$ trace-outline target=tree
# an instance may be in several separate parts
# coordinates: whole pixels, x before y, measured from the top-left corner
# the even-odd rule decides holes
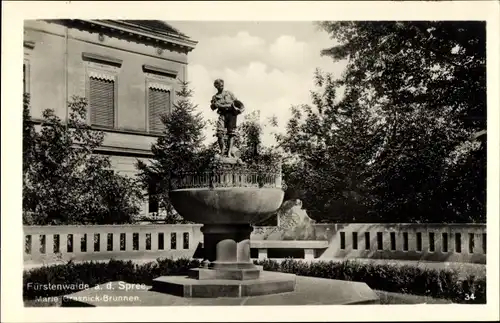
[[[341,44],[322,51],[323,55],[331,56],[335,60],[349,59],[349,63],[343,79],[343,84],[374,92],[374,97],[386,101],[385,108],[389,110],[394,103],[400,111],[408,110],[422,106],[428,110],[437,110],[443,114],[451,113],[456,122],[475,131],[486,129],[486,26],[484,22],[476,21],[462,21],[458,22],[444,21],[435,22],[427,21],[407,22],[323,22],[319,25]]]
[[[27,186],[29,180],[28,176],[31,164],[31,162],[35,159],[36,131],[30,115],[30,96],[26,92],[23,96],[23,188]],[[23,209],[29,206],[24,204],[29,201],[23,198]]]
[[[484,218],[485,210],[486,150],[484,145],[465,145],[474,134],[486,129],[486,60],[485,23],[472,21],[464,22],[323,22],[318,25],[339,43],[321,53],[337,60],[348,60],[347,68],[338,85],[372,103],[381,119],[383,137],[382,144],[378,147],[371,178],[371,193],[377,197],[373,207],[378,216],[388,221],[431,221],[458,222]],[[460,155],[459,162],[450,162],[450,158],[456,154]]]
[[[111,164],[108,157],[96,154],[95,150],[102,144],[104,136],[102,132],[92,130],[86,123],[86,111],[87,103],[85,99],[74,97],[69,104],[70,113],[68,123],[64,124],[50,109],[44,111],[40,131],[35,131],[29,112],[29,98],[25,97],[23,111],[23,218],[24,224],[46,225],[51,224],[114,224],[131,222],[138,212],[142,196],[133,179],[117,174],[110,170]]]
[[[277,120],[274,116],[266,122],[261,122],[260,117],[260,110],[247,114],[238,127],[238,135],[235,142],[240,152],[242,161],[246,164],[246,169],[255,171],[259,174],[265,175],[275,171],[281,171],[282,156],[276,146],[265,146],[262,141],[263,132],[266,127],[277,127]],[[275,226],[278,222],[279,211],[262,222],[254,224],[258,226]],[[282,185],[285,183],[282,179]]]
[[[240,152],[242,161],[250,165],[266,165],[271,167],[273,165],[279,165],[281,161],[281,157],[275,146],[265,146],[262,142],[263,131],[267,127],[277,127],[277,122],[276,118],[272,118],[267,122],[261,122],[260,117],[260,111],[257,110],[246,115],[238,127],[238,136],[236,136],[236,144]]]
[[[188,86],[188,82],[181,82],[181,89],[175,93],[178,99],[174,104],[171,112],[162,116],[162,121],[165,127],[163,133],[151,147],[153,157],[150,161],[149,165],[141,161],[136,164],[139,171],[139,177],[143,188],[148,190],[152,198],[157,200],[161,208],[167,211],[167,218],[171,218],[175,222],[180,220],[173,216],[175,212],[169,201],[168,194],[171,189],[171,178],[185,172],[197,172],[206,168],[216,147],[206,148],[203,144],[204,139],[203,130],[205,123],[201,114],[195,112],[197,106],[191,102],[192,92]]]
[[[346,92],[344,99],[338,103],[336,98],[338,86],[331,74],[323,74],[318,70],[315,75],[315,81],[318,91],[312,93],[314,107],[306,105],[292,107],[292,116],[287,125],[286,135],[277,136],[280,146],[292,157],[285,167],[285,178],[288,185],[288,198],[300,198],[312,218],[320,222],[345,221],[362,221],[369,215],[373,203],[369,185],[373,159],[381,140],[379,120],[369,110],[370,102],[362,102],[355,91]]]

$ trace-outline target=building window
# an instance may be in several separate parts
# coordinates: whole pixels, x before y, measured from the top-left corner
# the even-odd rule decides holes
[[[162,121],[162,116],[170,111],[171,107],[171,92],[169,87],[163,86],[159,84],[151,84],[148,89],[148,128],[149,132],[161,133],[164,129],[164,125]]]
[[[114,79],[107,77],[100,77],[91,75],[89,79],[89,97],[88,99],[90,110],[91,125],[109,128],[113,128],[115,125],[115,83]]]

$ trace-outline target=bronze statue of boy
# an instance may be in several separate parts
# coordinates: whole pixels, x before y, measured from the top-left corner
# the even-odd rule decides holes
[[[210,106],[212,110],[216,110],[219,115],[217,123],[216,132],[221,155],[227,157],[235,157],[233,153],[234,137],[236,134],[237,120],[237,116],[244,111],[244,106],[242,102],[236,99],[236,98],[230,91],[224,90],[224,82],[221,78],[214,81],[214,86],[217,90],[217,92],[212,98]],[[228,139],[227,149],[226,150],[225,138],[226,134]]]

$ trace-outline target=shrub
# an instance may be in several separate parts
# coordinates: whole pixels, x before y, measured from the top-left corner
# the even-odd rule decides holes
[[[472,275],[461,280],[456,270],[446,269],[437,270],[406,266],[399,267],[394,265],[366,264],[353,261],[337,262],[333,261],[307,262],[288,259],[281,262],[267,259],[255,261],[255,264],[262,266],[264,270],[291,273],[303,276],[364,282],[372,289],[401,293],[427,296],[451,300],[456,303],[465,303],[486,304],[486,279]],[[90,287],[112,281],[124,281],[130,283],[151,285],[153,279],[160,276],[169,275],[187,275],[189,269],[201,265],[198,260],[180,258],[176,260],[166,258],[144,264],[135,264],[131,261],[122,261],[112,260],[106,263],[98,262],[75,263],[71,262],[62,265],[46,266],[25,271],[23,277],[23,299],[33,299],[37,297],[47,297],[65,295],[79,290],[57,289],[43,289],[44,286],[66,285],[70,284],[74,286],[80,284],[79,289]]]
[[[70,262],[61,265],[45,266],[24,271],[23,276],[23,299],[33,299],[37,297],[49,297],[65,295],[83,289],[112,281],[124,281],[130,283],[151,285],[153,279],[159,276],[166,275],[187,275],[189,268],[198,267],[200,261],[187,259],[179,259],[175,260],[166,258],[144,264],[136,264],[131,261],[111,260],[108,262],[94,262],[76,263]],[[55,286],[62,286],[62,288],[55,288]]]
[[[364,282],[372,289],[408,294],[421,295],[452,300],[456,303],[465,303],[486,304],[486,279],[470,275],[465,279],[461,280],[457,271],[452,269],[427,269],[411,266],[397,266],[385,264],[365,264],[350,260],[342,262],[331,261],[307,262],[288,259],[281,262],[266,259],[262,261],[254,261],[258,265],[263,266],[264,270],[292,273],[304,276]],[[469,299],[472,294],[474,299]]]
[[[23,225],[91,224],[108,224],[131,223],[139,212],[143,197],[140,189],[133,178],[111,171],[111,162],[110,157],[96,152],[103,144],[105,133],[91,128],[87,123],[87,102],[85,98],[74,97],[68,104],[69,113],[67,122],[59,118],[53,109],[44,110],[39,131],[36,131],[29,112],[29,97],[25,95],[23,111]]]

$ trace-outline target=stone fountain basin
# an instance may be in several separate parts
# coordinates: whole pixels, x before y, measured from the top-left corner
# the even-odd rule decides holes
[[[192,188],[175,190],[170,192],[169,196],[172,204],[176,211],[186,220],[204,224],[253,224],[264,221],[275,213],[282,204],[284,196],[284,191],[278,188],[236,187],[230,187],[228,188]]]

